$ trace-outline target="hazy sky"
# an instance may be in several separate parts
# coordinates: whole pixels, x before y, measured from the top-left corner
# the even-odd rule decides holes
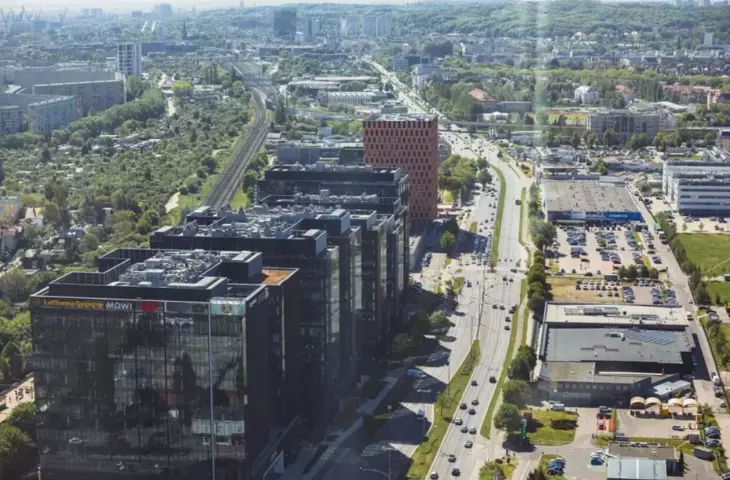
[[[66,8],[72,13],[83,8],[103,8],[106,12],[127,13],[133,10],[151,11],[152,7],[155,3],[170,3],[174,9],[182,9],[189,10],[194,6],[199,10],[218,8],[238,7],[238,0],[181,0],[173,2],[162,0],[145,1],[141,0],[128,0],[117,2],[99,2],[99,0],[0,0],[0,6],[6,13],[10,8],[19,13],[21,7],[25,6],[26,10],[35,10],[43,8],[45,17],[51,17],[56,10],[61,12]],[[244,0],[246,6],[257,6],[283,4],[293,4],[298,2],[292,0]],[[405,3],[405,0],[338,0],[337,3],[400,4]],[[317,3],[310,0],[305,3]]]

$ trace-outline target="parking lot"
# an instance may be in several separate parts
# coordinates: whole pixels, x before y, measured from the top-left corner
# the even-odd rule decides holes
[[[565,273],[584,273],[589,271],[595,274],[606,274],[621,266],[639,265],[643,262],[642,255],[644,255],[643,240],[637,240],[633,231],[624,227],[604,228],[593,227],[589,228],[579,227],[558,228],[557,235],[557,257],[555,261],[556,266]]]
[[[652,203],[646,206],[654,214],[663,213],[671,217],[677,225],[677,231],[684,233],[698,233],[702,232],[709,233],[725,233],[730,232],[730,219],[722,217],[707,217],[685,216],[672,211],[670,205],[663,200],[653,199]]]
[[[693,418],[674,418],[670,417],[666,418],[658,415],[654,416],[631,416],[629,409],[617,409],[618,431],[625,436],[635,438],[635,437],[650,438],[683,438],[686,434],[697,433],[697,421]]]

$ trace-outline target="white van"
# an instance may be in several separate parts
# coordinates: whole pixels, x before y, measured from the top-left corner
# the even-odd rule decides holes
[[[565,411],[565,405],[561,403],[555,403],[553,404],[552,404],[550,409],[553,411]]]

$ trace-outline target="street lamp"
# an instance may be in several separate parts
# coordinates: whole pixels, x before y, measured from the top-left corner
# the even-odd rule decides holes
[[[426,393],[430,393],[433,391],[430,389],[416,389],[417,393],[421,393],[422,395],[423,413],[424,411],[423,420],[423,434],[425,437],[426,419],[427,419],[426,414],[425,395]]]

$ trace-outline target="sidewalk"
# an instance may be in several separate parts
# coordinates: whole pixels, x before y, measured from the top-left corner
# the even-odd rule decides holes
[[[358,430],[363,425],[363,415],[371,415],[400,378],[405,374],[408,367],[404,366],[389,372],[384,379],[386,384],[377,396],[364,402],[359,409],[360,416],[351,426],[344,430],[337,428],[330,427],[325,435],[325,439],[333,435],[337,435],[336,439],[331,442],[325,440],[318,445],[311,445],[303,448],[294,464],[287,468],[281,480],[309,480],[315,477],[327,462],[337,451],[342,443]],[[313,458],[319,447],[324,445],[328,446],[315,463],[305,474],[304,470]]]

